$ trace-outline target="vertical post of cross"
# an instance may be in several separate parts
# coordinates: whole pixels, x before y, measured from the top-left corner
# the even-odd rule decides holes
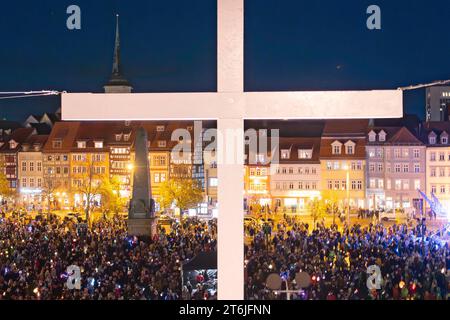
[[[243,168],[244,149],[238,146],[243,146],[244,137],[243,133],[244,124],[242,118],[230,119],[218,118],[217,128],[222,138],[217,142],[218,153],[224,155],[229,152],[235,154],[234,163],[230,163],[225,157],[218,157],[218,201],[219,207],[218,230],[218,298],[222,300],[237,299],[244,299],[243,248],[244,244],[243,227],[243,191],[244,187]],[[217,24],[217,91],[227,93],[242,93],[244,85],[244,49],[243,39],[244,29],[243,0],[217,0]],[[229,105],[242,102],[242,99],[229,99]],[[237,135],[227,134],[227,132],[243,132]]]

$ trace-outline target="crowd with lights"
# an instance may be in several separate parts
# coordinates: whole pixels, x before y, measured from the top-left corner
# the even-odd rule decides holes
[[[338,228],[337,224],[326,227],[323,223],[318,223],[315,228],[305,223],[296,222],[290,225],[282,223],[272,229],[268,236],[265,227],[255,223],[246,227],[246,234],[249,240],[245,248],[245,270],[246,274],[245,289],[245,299],[257,299],[340,300],[442,300],[450,299],[450,283],[447,271],[450,263],[449,259],[448,242],[444,240],[447,230],[427,231],[423,223],[410,228],[406,225],[401,224],[388,227],[381,224],[370,224],[364,227],[358,224],[348,227]],[[373,275],[367,272],[368,266],[378,266],[381,277],[375,285],[368,284],[368,277],[371,284]],[[282,281],[279,289],[269,288],[267,281],[270,274],[278,274]],[[308,287],[297,286],[295,279],[297,273],[307,273],[310,282]]]
[[[82,224],[51,217],[31,220],[20,218],[5,217],[3,214],[0,218],[0,299],[15,300],[176,300],[184,298],[195,299],[216,299],[215,295],[202,288],[201,282],[196,288],[188,287],[188,292],[182,292],[181,268],[183,263],[187,262],[201,251],[216,251],[216,220],[204,221],[193,218],[187,219],[182,223],[174,223],[169,231],[161,227],[153,238],[145,240],[127,236],[125,220],[119,217],[100,220],[85,228],[81,228]],[[79,289],[68,286],[68,278],[75,276],[66,269],[70,266],[79,266],[81,282]]]

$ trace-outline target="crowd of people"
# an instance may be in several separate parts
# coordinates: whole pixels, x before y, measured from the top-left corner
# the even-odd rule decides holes
[[[188,292],[182,292],[181,266],[201,251],[216,251],[216,220],[204,221],[191,218],[182,224],[174,223],[169,232],[160,227],[157,235],[147,241],[127,235],[125,219],[118,217],[98,221],[88,228],[80,227],[80,224],[66,220],[61,220],[54,216],[32,220],[7,217],[3,215],[0,219],[0,299],[30,300],[173,300],[185,298],[196,299],[213,299],[217,298],[200,287],[194,288],[187,286]],[[68,287],[68,280],[73,284],[73,271],[66,269],[71,265],[79,268],[81,276],[81,284],[80,289]],[[195,296],[189,293],[195,289]]]
[[[406,225],[395,225],[388,227],[378,224],[370,224],[365,227],[357,224],[349,228],[345,226],[340,230],[336,224],[328,227],[321,223],[315,228],[299,221],[291,224],[281,224],[268,234],[268,228],[255,224],[248,226],[246,230],[248,241],[245,247],[245,270],[246,274],[245,289],[245,299],[264,300],[277,299],[326,300],[360,300],[371,299],[394,300],[420,299],[429,300],[449,299],[450,285],[448,274],[449,262],[448,242],[443,240],[446,229],[431,233],[420,225],[410,228]],[[368,277],[373,280],[367,270],[369,266],[378,266],[381,273],[377,286],[368,285]],[[282,285],[279,289],[269,288],[267,281],[268,276],[274,273],[282,278]],[[310,285],[304,288],[296,284],[295,277],[300,271],[309,275]]]

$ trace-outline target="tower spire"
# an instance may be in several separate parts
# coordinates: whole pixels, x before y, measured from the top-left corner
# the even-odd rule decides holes
[[[112,74],[118,76],[120,76],[120,43],[119,24],[119,14],[116,14],[116,30],[115,41],[114,54],[113,67]]]
[[[132,88],[129,82],[123,77],[121,68],[120,51],[120,44],[119,21],[119,14],[116,14],[116,23],[115,40],[113,61],[112,74],[110,79],[108,83],[104,87],[105,93],[127,93],[131,92]]]

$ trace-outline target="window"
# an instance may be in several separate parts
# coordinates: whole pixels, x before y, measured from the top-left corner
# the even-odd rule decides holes
[[[29,165],[29,169],[31,173],[32,172],[34,171],[34,163],[32,160]]]
[[[441,167],[440,169],[439,167],[439,176],[441,177],[445,177],[445,167]]]
[[[440,152],[439,155],[439,161],[445,161],[445,153],[444,152]]]
[[[335,170],[339,170],[340,166],[340,163],[336,161],[336,163],[335,161],[333,167],[334,169]]]
[[[357,186],[357,184],[355,180],[352,180],[351,183],[351,188],[352,190],[356,190]]]
[[[43,179],[39,178],[37,180],[37,186],[38,188],[42,187],[42,180]]]
[[[154,181],[155,183],[159,183],[160,181],[160,174],[159,173],[155,173],[154,176]]]
[[[281,151],[281,159],[289,159],[290,157],[290,150],[286,149],[282,150]]]
[[[294,183],[293,182],[289,182],[289,189],[292,190],[294,189]]]
[[[289,169],[289,174],[293,174],[293,169],[291,166]]]
[[[441,185],[440,189],[440,193],[443,194],[447,193],[446,192],[446,190],[445,185]]]
[[[418,158],[420,158],[420,150],[418,149],[414,149],[413,152],[413,157],[417,159]]]
[[[401,153],[400,149],[394,149],[394,156],[395,158],[399,158],[401,157]]]
[[[352,143],[350,143],[346,145],[346,154],[352,155],[353,153],[354,155],[354,144]]]
[[[384,180],[383,179],[379,179],[378,182],[378,187],[379,189],[383,189],[384,187]]]
[[[409,180],[404,180],[403,183],[403,190],[409,190],[410,186],[409,185]]]
[[[341,153],[341,146],[333,146],[333,154],[334,154],[336,155]]]
[[[332,170],[332,162],[328,161],[327,162],[327,170]]]
[[[436,153],[435,152],[431,152],[430,155],[430,161],[436,161]]]
[[[373,131],[372,130],[369,134],[369,142],[375,142],[376,140],[376,133]]]
[[[26,178],[22,178],[22,187],[25,187],[23,188],[27,187],[27,179]]]
[[[420,164],[414,164],[414,173],[420,173]]]
[[[275,190],[280,190],[280,184],[281,183],[277,182],[275,188],[277,189]]]
[[[369,172],[374,172],[375,170],[375,164],[371,163],[370,165],[369,163]]]
[[[40,172],[42,171],[42,162],[38,161],[37,164],[37,171]]]
[[[316,175],[317,173],[317,169],[315,168],[311,168],[311,174]]]
[[[382,130],[379,134],[379,141],[381,142],[385,142],[386,140],[386,133]]]
[[[160,176],[160,181],[162,182],[166,181],[166,174],[165,173],[161,173]]]
[[[54,149],[61,149],[62,147],[62,140],[58,139],[54,140],[53,139],[52,145]]]
[[[338,141],[334,141],[336,142],[333,142],[331,146],[332,146],[332,153],[333,155],[337,155],[341,154],[341,150],[342,144]]]
[[[317,183],[316,182],[312,182],[311,185],[311,189],[316,190],[317,188]]]
[[[335,190],[339,190],[340,188],[340,183],[337,179],[334,183],[334,186]]]
[[[448,144],[448,136],[441,136],[441,144]]]
[[[395,190],[401,190],[402,182],[401,180],[395,180]]]
[[[300,181],[298,183],[298,189],[301,190],[303,189],[303,183],[304,182]]]
[[[159,140],[157,144],[159,148],[165,148],[166,146],[166,141],[162,140]]]
[[[357,188],[358,190],[362,190],[363,186],[362,188],[363,185],[361,180],[358,180],[357,183]]]
[[[421,187],[421,185],[420,180],[416,179],[415,181],[414,179],[414,186],[415,190],[419,190]]]
[[[378,158],[382,158],[383,156],[383,149],[381,148],[377,148],[376,151],[376,157]]]
[[[209,183],[210,187],[217,187],[218,185],[218,178],[209,178]]]
[[[26,161],[22,161],[22,172],[26,172],[27,170],[27,162]]]
[[[436,194],[436,191],[437,189],[435,185],[432,185],[431,188],[431,192],[432,194]]]
[[[313,150],[311,149],[299,149],[298,151],[298,155],[299,159],[311,159],[312,157]]]
[[[409,156],[409,149],[405,148],[402,150],[402,155],[404,158],[408,158]]]
[[[436,168],[431,168],[430,172],[430,176],[432,177],[436,177]]]
[[[103,141],[95,141],[94,143],[94,147],[98,149],[103,148]]]
[[[77,141],[77,148],[82,149],[86,148],[86,141]]]
[[[370,158],[374,158],[375,156],[375,149],[371,148],[368,149],[368,154]]]
[[[409,171],[409,164],[403,164],[403,173],[408,173]]]
[[[165,128],[165,126],[163,125],[158,125],[156,129],[157,129],[157,132],[164,132]]]
[[[35,186],[34,181],[35,183],[34,178],[30,178],[30,184],[29,184],[31,188],[34,188]]]
[[[383,172],[383,164],[382,163],[378,163],[377,170],[378,168],[378,172]]]
[[[376,188],[376,179],[370,179],[369,184],[370,188]]]
[[[347,188],[347,184],[346,180],[342,180],[341,183],[341,188],[342,190],[346,190]]]
[[[122,136],[122,134],[115,134],[115,138],[116,142],[119,142],[121,140]]]
[[[400,173],[401,171],[401,165],[399,164],[395,164],[395,171],[396,173]]]
[[[332,190],[333,188],[333,182],[330,180],[327,181],[327,186],[329,190]]]

